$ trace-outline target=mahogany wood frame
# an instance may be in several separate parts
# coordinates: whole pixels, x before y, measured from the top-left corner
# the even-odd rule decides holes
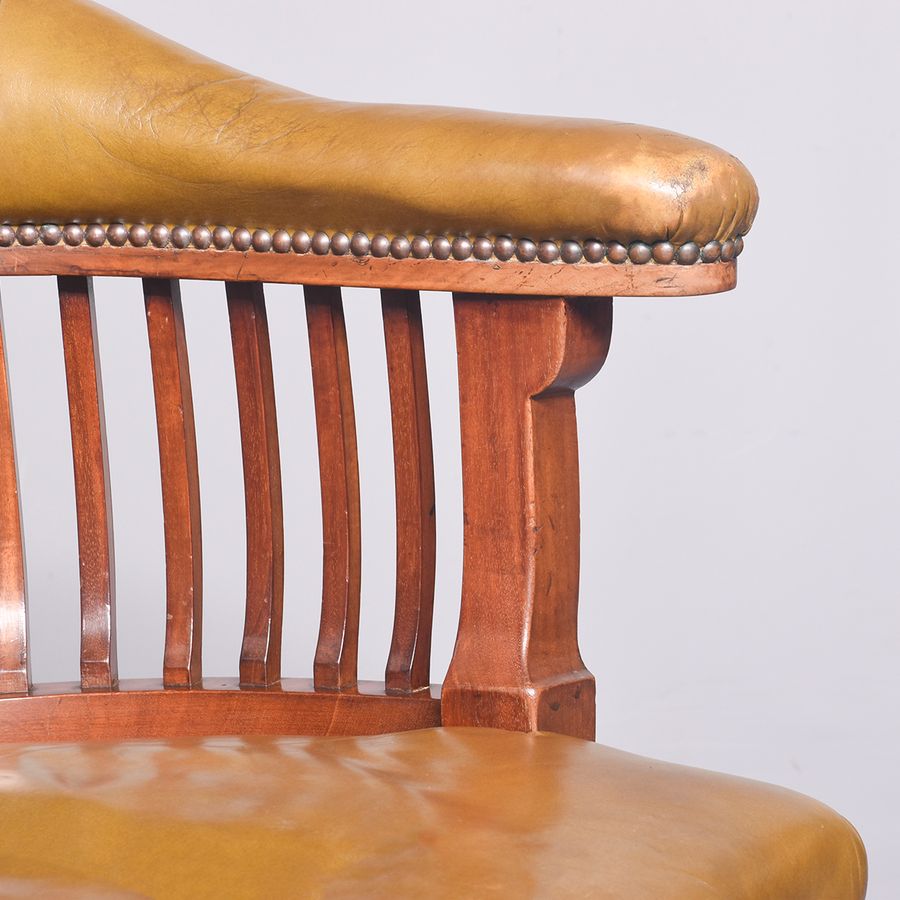
[[[192,687],[201,683],[202,601],[202,557],[199,474],[186,336],[178,282],[146,278],[143,282],[157,420],[163,502],[165,548],[167,564],[167,618],[163,680],[167,688]]]
[[[155,278],[261,282],[413,290],[428,290],[532,296],[694,296],[728,291],[736,286],[737,260],[691,265],[558,263],[546,264],[540,262],[415,259],[307,255],[186,249],[70,246],[62,245],[0,248],[0,274],[136,276]]]
[[[30,684],[25,570],[8,375],[0,316],[0,742],[217,734],[367,734],[449,724],[552,731],[593,739],[595,728],[595,687],[578,651],[579,483],[574,391],[601,370],[610,346],[613,295],[667,296],[728,291],[736,281],[735,262],[691,266],[579,265],[301,257],[270,254],[36,246],[0,249],[0,275],[57,275],[71,423],[81,571],[81,683],[70,685]],[[167,622],[161,681],[119,682],[116,674],[114,553],[103,403],[91,276],[126,275],[143,279],[158,434],[165,534]],[[243,457],[247,528],[247,593],[245,626],[237,679],[209,679],[201,670],[202,589],[200,491],[188,351],[177,278],[224,280],[233,346]],[[276,401],[263,281],[304,284],[319,449],[324,541],[322,615],[311,681],[281,677],[284,542]],[[394,447],[398,548],[394,629],[383,684],[357,682],[361,552],[359,476],[349,354],[339,285],[381,287]],[[419,289],[454,291],[461,417],[464,519],[463,596],[454,655],[442,689],[429,684],[436,541],[431,427]]]

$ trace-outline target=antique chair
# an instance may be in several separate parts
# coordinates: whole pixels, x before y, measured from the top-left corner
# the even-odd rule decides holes
[[[612,123],[331,102],[263,82],[198,56],[84,0],[0,0],[0,276],[57,275],[73,450],[81,588],[81,684],[33,685],[30,680],[24,560],[6,360],[0,356],[0,736],[5,743],[0,764],[0,893],[17,896],[366,896],[852,899],[865,895],[865,855],[853,828],[828,808],[786,790],[632,756],[594,744],[595,691],[578,649],[579,491],[574,392],[601,369],[610,343],[612,295],[673,297],[729,290],[758,201],[753,179],[736,159],[708,144],[649,128]],[[91,278],[116,275],[142,279],[156,407],[165,530],[167,617],[161,681],[117,680],[113,549],[103,403]],[[246,615],[238,678],[208,678],[201,671],[202,595],[200,489],[186,336],[178,280],[223,280],[233,343],[245,482],[247,551]],[[282,678],[280,665],[284,554],[278,430],[263,282],[302,284],[307,314],[321,476],[324,558],[320,629],[311,680]],[[360,500],[354,413],[341,285],[381,288],[396,472],[397,582],[395,619],[384,684],[357,682],[360,569]],[[463,596],[455,651],[442,687],[431,686],[429,665],[436,544],[431,429],[419,295],[422,289],[454,292],[465,510]]]

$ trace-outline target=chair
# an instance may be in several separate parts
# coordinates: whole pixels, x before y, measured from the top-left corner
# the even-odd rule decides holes
[[[634,125],[332,102],[268,84],[193,54],[87,1],[0,0],[5,75],[0,88],[0,276],[57,275],[71,427],[81,581],[81,679],[74,685],[31,684],[23,546],[6,358],[0,354],[0,727],[0,816],[0,891],[9,896],[153,896],[755,898],[854,900],[865,896],[866,855],[852,826],[824,805],[780,788],[636,757],[595,744],[595,689],[578,650],[579,490],[574,392],[601,370],[610,344],[613,296],[677,297],[729,290],[758,201],[754,181],[736,158],[697,140]],[[156,408],[165,533],[167,621],[161,679],[132,682],[117,677],[114,560],[108,466],[92,277],[126,276],[142,280]],[[208,677],[201,668],[202,599],[200,492],[188,350],[178,281],[184,278],[224,281],[238,395],[247,524],[246,616],[237,678]],[[324,538],[321,621],[311,680],[281,676],[284,545],[276,400],[263,283],[303,285],[315,399]],[[341,285],[381,288],[394,446],[398,548],[395,618],[384,683],[359,682],[360,502],[354,411]],[[458,355],[465,521],[462,605],[455,650],[442,687],[431,685],[430,658],[436,543],[432,443],[419,290],[453,291]]]

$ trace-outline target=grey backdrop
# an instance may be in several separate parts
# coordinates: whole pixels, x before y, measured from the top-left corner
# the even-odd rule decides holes
[[[579,396],[584,538],[581,635],[584,657],[598,679],[600,740],[636,752],[776,782],[814,795],[842,811],[859,827],[870,851],[874,900],[900,896],[898,840],[900,684],[898,608],[900,319],[896,280],[898,182],[896,4],[762,1],[724,4],[475,3],[459,0],[453,5],[154,0],[108,0],[108,5],[190,46],[257,74],[315,93],[363,101],[422,102],[645,122],[706,138],[740,155],[758,179],[763,201],[732,294],[702,299],[617,301],[614,346],[607,367]],[[1,281],[12,373],[31,593],[34,676],[41,680],[74,679],[77,673],[77,558],[61,344],[52,281]],[[134,283],[98,282],[117,541],[121,674],[126,677],[159,673],[164,623],[163,542],[149,366],[140,292]],[[243,505],[234,384],[221,286],[191,283],[185,292],[202,472],[206,593],[205,669],[219,675],[235,672],[242,620]],[[321,539],[305,326],[299,288],[269,290],[283,455],[287,540],[285,670],[308,674],[317,620]],[[347,301],[361,451],[364,516],[363,677],[381,677],[389,634],[393,588],[393,494],[386,380],[377,296],[350,290]],[[460,585],[461,511],[452,319],[447,295],[424,296],[438,470],[439,563],[434,672],[440,679],[450,655]]]

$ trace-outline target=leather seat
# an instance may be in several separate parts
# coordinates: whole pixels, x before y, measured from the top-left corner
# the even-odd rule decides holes
[[[69,888],[94,896],[215,897],[529,897],[682,900],[697,898],[789,900],[855,900],[865,895],[865,854],[852,826],[825,806],[792,792],[746,780],[658,762],[560,735],[443,728],[363,738],[233,738],[5,747],[0,760],[0,873],[19,895],[44,896]]]
[[[753,179],[738,159],[707,143],[653,128],[605,121],[498,114],[445,108],[344,103],[317,98],[249,76],[180,47],[87,0],[0,0],[0,33],[5,75],[0,84],[0,223],[124,222],[199,225],[397,235],[486,235],[538,240],[698,243],[730,240],[749,231],[759,201]]]

